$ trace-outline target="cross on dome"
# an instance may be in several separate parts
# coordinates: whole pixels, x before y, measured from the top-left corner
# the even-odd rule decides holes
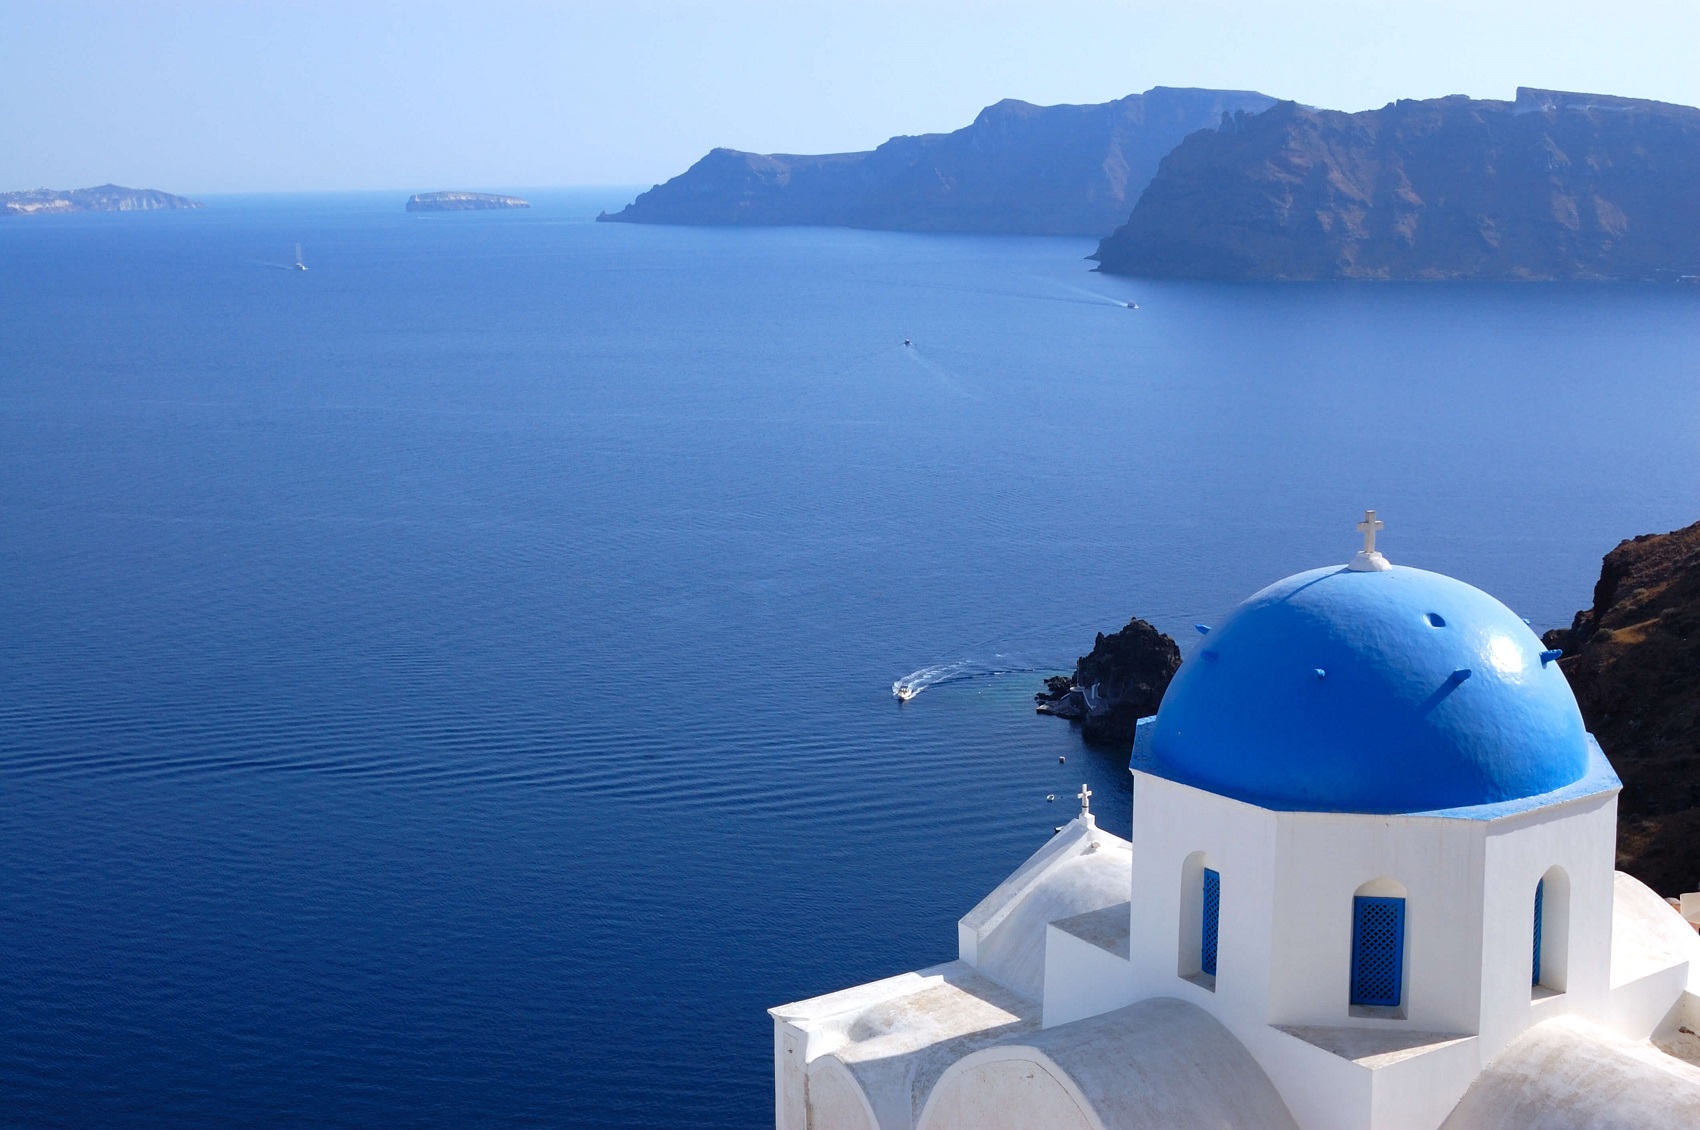
[[[1090,815],[1090,800],[1092,793],[1087,783],[1083,783],[1081,792],[1077,794],[1077,798],[1081,801],[1081,815]]]
[[[1372,509],[1365,512],[1365,519],[1357,524],[1357,528],[1364,536],[1364,544],[1363,553],[1376,553],[1375,540],[1377,531],[1383,529],[1385,524],[1376,519],[1376,511]]]
[[[1356,529],[1364,535],[1364,546],[1353,558],[1347,567],[1351,571],[1363,572],[1368,571],[1389,571],[1392,567],[1389,561],[1377,550],[1375,545],[1377,532],[1384,528],[1385,524],[1377,519],[1375,509],[1365,510],[1365,518],[1357,524]]]

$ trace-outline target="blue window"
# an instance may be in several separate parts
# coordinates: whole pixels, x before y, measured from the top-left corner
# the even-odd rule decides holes
[[[1541,956],[1544,880],[1537,883],[1534,900],[1533,933],[1532,985],[1539,985],[1541,981]]]
[[[1393,897],[1354,896],[1353,905],[1352,967],[1350,1001],[1352,1005],[1395,1007],[1401,1002],[1405,899]]]
[[[1217,871],[1206,868],[1203,872],[1200,966],[1203,973],[1215,976],[1217,971],[1218,933],[1220,905],[1220,877]]]

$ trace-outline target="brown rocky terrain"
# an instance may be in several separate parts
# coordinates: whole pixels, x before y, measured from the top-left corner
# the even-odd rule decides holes
[[[1177,642],[1142,619],[1133,618],[1122,630],[1109,635],[1098,633],[1091,653],[1079,658],[1073,676],[1056,676],[1046,680],[1046,691],[1035,695],[1038,712],[1080,721],[1086,740],[1130,749],[1137,720],[1156,713],[1164,693],[1181,663]]]
[[[1217,130],[1193,133],[1165,158],[1125,225],[1102,242],[1096,256],[1105,272],[1148,277],[1229,280],[1421,279],[1544,280],[1696,280],[1700,266],[1700,109],[1650,101],[1519,88],[1515,102],[1452,97],[1401,101],[1360,113],[1325,112],[1286,101],[1259,115],[1239,114]]]
[[[1619,804],[1618,866],[1666,896],[1700,889],[1700,523],[1667,534],[1642,536],[1623,542],[1605,556],[1592,608],[1578,613],[1571,628],[1549,631],[1542,639],[1567,654],[1559,661],[1576,694],[1585,719],[1624,782]]]

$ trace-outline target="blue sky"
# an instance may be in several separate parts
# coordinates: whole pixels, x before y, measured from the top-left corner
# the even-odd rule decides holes
[[[466,3],[176,2],[0,2],[0,190],[113,182],[185,192],[629,184],[665,180],[717,144],[761,151],[821,152],[868,148],[891,135],[957,129],[986,104],[1008,96],[1042,103],[1103,101],[1159,84],[1248,88],[1329,108],[1366,109],[1394,99],[1459,93],[1508,99],[1519,84],[1700,103],[1700,1],[1390,2],[1097,2],[719,3]]]

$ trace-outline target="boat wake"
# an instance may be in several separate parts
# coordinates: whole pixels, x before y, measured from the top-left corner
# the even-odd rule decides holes
[[[1057,666],[1035,663],[1025,657],[997,654],[990,660],[967,659],[923,667],[895,681],[892,685],[892,693],[899,701],[907,702],[929,688],[940,685],[1011,674],[1047,672],[1056,670]]]
[[[982,402],[984,398],[968,390],[955,372],[928,356],[924,355],[921,349],[906,340],[903,353],[928,372],[948,391],[955,395],[973,401]]]
[[[1059,282],[1053,279],[1042,279],[1047,282],[1062,289],[1092,300],[1094,304],[1105,304],[1116,307],[1127,308],[1131,305],[1130,300],[1116,298],[1083,288]],[[1034,276],[1039,279],[1043,276]]]

